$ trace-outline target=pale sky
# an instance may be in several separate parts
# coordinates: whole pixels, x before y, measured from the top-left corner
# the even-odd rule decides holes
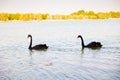
[[[4,12],[17,13],[17,12],[21,13],[25,13],[29,12],[34,13],[42,13],[57,14],[68,14],[82,9],[86,11],[88,11],[92,10],[96,12],[100,12],[100,11],[104,12],[113,11],[120,11],[120,0],[0,0],[0,12]]]

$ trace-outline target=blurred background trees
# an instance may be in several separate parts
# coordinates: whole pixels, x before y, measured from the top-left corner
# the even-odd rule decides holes
[[[42,20],[63,20],[72,19],[76,20],[89,19],[103,19],[116,18],[120,18],[120,12],[113,12],[115,11],[107,12],[100,12],[96,13],[93,11],[89,11],[87,12],[83,10],[78,10],[80,11],[77,11],[67,15],[61,14],[53,14],[51,15],[47,13],[46,14],[36,13],[23,13],[25,14],[19,13],[0,13],[0,21],[4,21],[17,20],[24,21],[39,20],[39,21]]]

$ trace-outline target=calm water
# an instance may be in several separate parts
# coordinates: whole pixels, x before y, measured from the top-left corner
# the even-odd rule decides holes
[[[93,20],[71,21],[44,21],[36,22],[38,21],[26,22],[0,22],[0,80],[120,80],[120,26],[120,19],[116,20]],[[80,34],[84,37],[85,44],[87,44],[92,41],[98,41],[102,43],[103,47],[100,49],[94,50],[85,48],[82,52],[81,47],[81,40],[76,38],[78,34]],[[33,37],[33,45],[39,44],[41,43],[45,43],[49,46],[48,50],[44,51],[34,51],[36,50],[30,51],[28,49],[29,43],[29,39],[27,39],[27,34],[31,34]]]

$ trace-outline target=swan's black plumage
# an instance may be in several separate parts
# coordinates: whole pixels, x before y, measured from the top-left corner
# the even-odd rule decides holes
[[[30,35],[28,35],[28,38],[30,38],[30,44],[28,49],[32,50],[33,49],[37,50],[42,49],[47,49],[49,47],[45,44],[39,44],[32,47],[32,36]]]
[[[81,38],[82,48],[86,48],[85,47],[89,48],[93,48],[93,49],[97,48],[101,48],[102,46],[103,45],[99,42],[95,42],[95,41],[88,44],[89,45],[84,45],[84,41],[81,35],[77,35],[79,36],[76,38]]]

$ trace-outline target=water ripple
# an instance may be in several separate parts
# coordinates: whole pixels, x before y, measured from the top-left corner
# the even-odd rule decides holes
[[[5,76],[0,76],[0,80],[11,80],[9,77]]]
[[[0,35],[0,80],[120,80],[120,47],[119,42],[120,44],[120,38],[119,31],[119,24],[120,26],[119,20],[107,20],[107,24],[105,19],[102,23],[101,25],[101,20],[91,21],[86,20],[84,21],[56,21],[52,22],[48,21],[36,22],[10,22],[0,23],[1,26],[0,29],[1,34]],[[78,34],[82,34],[86,44],[93,40],[100,41],[103,45],[104,46],[100,49],[96,49],[96,50],[86,48],[83,50],[81,50],[81,42],[78,38],[77,40],[76,38]],[[29,43],[26,37],[28,33],[29,33],[33,35],[33,45],[41,43],[45,43],[50,47],[45,51],[35,51],[37,50],[29,51],[29,48],[28,50]]]

